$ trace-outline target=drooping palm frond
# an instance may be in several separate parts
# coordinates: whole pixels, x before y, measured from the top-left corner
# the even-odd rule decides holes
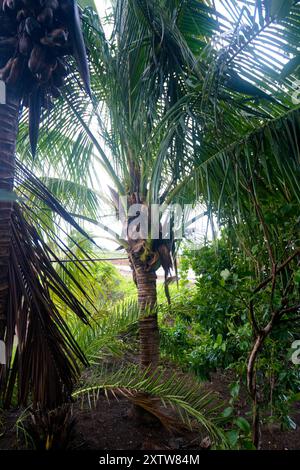
[[[168,183],[178,179],[190,161],[191,141],[187,145],[184,136],[188,114],[175,129],[168,145],[160,153],[151,136],[153,131],[165,112],[176,102],[182,98],[185,91],[189,70],[198,70],[198,62],[191,52],[189,45],[193,35],[185,14],[189,19],[195,11],[194,23],[200,31],[203,25],[201,44],[207,44],[208,39],[218,28],[218,22],[212,18],[214,11],[201,1],[185,3],[182,7],[174,4],[174,12],[168,3],[157,6],[153,1],[145,8],[141,2],[121,2],[115,6],[114,36],[111,43],[106,39],[101,22],[95,13],[89,10],[84,12],[83,18],[86,40],[88,45],[92,74],[92,86],[94,93],[94,109],[91,109],[75,79],[68,87],[68,103],[71,113],[67,111],[68,107],[62,101],[45,122],[45,130],[50,128],[55,143],[60,141],[62,150],[64,137],[78,139],[87,146],[88,142],[93,142],[95,150],[117,189],[124,192],[136,189],[132,187],[138,183],[132,172],[141,173],[139,178],[140,192],[146,193],[147,183],[152,177],[165,182],[161,191],[166,189]],[[92,148],[85,147],[84,155],[91,154]],[[153,25],[149,20],[149,15],[156,18]],[[167,162],[163,169],[157,160]],[[72,149],[65,148],[71,159]],[[193,36],[195,42],[201,33]],[[160,19],[160,11],[165,12]],[[153,169],[155,163],[157,170]]]
[[[221,34],[214,37],[214,41],[218,46],[209,51],[212,66],[208,68],[204,85],[194,83],[194,90],[189,90],[185,97],[185,102],[176,104],[172,117],[175,121],[181,118],[181,108],[189,106],[196,120],[203,125],[201,133],[201,146],[194,146],[194,169],[170,190],[167,200],[186,200],[190,191],[196,196],[202,196],[210,210],[223,215],[237,221],[249,221],[249,212],[253,211],[253,205],[250,201],[249,184],[264,197],[268,191],[275,200],[282,196],[282,202],[298,204],[299,198],[297,176],[299,169],[298,142],[297,134],[298,130],[299,104],[295,98],[297,94],[295,79],[296,75],[282,75],[281,71],[291,55],[296,53],[300,30],[297,26],[300,10],[298,2],[253,2],[241,1],[229,2],[224,0],[216,3],[217,9],[226,13],[229,22]],[[192,126],[187,126],[187,135],[193,135]],[[202,100],[197,100],[197,95],[202,90]],[[203,105],[207,119],[203,121]],[[291,67],[288,72],[294,73]],[[212,101],[213,109],[209,108]]]
[[[71,309],[79,315],[83,321],[87,321],[84,309],[64,286],[50,262],[51,249],[47,248],[36,232],[26,221],[20,210],[15,205],[12,219],[13,239],[14,247],[10,255],[9,280],[13,287],[9,291],[7,318],[6,351],[6,367],[1,368],[1,381],[3,397],[6,405],[10,404],[14,383],[18,377],[19,399],[20,403],[26,403],[30,390],[33,389],[33,404],[42,403],[50,407],[63,398],[62,387],[68,395],[72,388],[72,384],[78,370],[76,363],[76,357],[86,363],[83,355],[71,336],[67,326],[50,297],[51,290],[64,299]],[[15,352],[12,348],[16,329],[18,343]],[[38,278],[35,273],[40,273]]]
[[[10,404],[15,384],[17,384],[19,403],[25,404],[30,395],[35,407],[39,405],[46,408],[53,408],[70,398],[71,391],[79,373],[79,363],[88,364],[84,355],[71,333],[66,321],[54,300],[55,296],[86,324],[88,324],[89,311],[75,295],[76,289],[81,292],[81,296],[92,306],[91,298],[66,265],[62,263],[57,254],[58,246],[66,256],[72,257],[74,263],[77,264],[77,257],[67,248],[67,237],[63,240],[47,226],[44,218],[40,218],[32,203],[31,193],[40,199],[45,205],[86,237],[85,233],[41,182],[31,173],[19,163],[17,163],[16,181],[25,189],[20,198],[16,197],[12,213],[12,238],[8,277],[9,284],[7,310],[7,327],[5,339],[6,349],[6,364],[1,367],[1,399],[6,406]],[[54,259],[70,280],[68,287],[52,264]],[[87,268],[78,263],[78,269],[88,272]],[[48,242],[42,237],[46,232],[48,237]]]
[[[298,140],[299,124],[299,109],[287,111],[284,116],[269,120],[265,124],[242,136],[236,133],[231,142],[214,140],[208,135],[202,146],[199,164],[195,166],[195,171],[189,176],[183,179],[182,183],[169,195],[171,201],[177,195],[182,195],[186,191],[194,191],[195,185],[210,209],[219,215],[221,219],[232,216],[232,220],[238,222],[249,220],[249,216],[254,207],[253,198],[253,191],[257,196],[259,201],[263,202],[269,196],[275,200],[282,199],[282,204],[299,204],[299,144]]]
[[[45,122],[39,137],[38,150],[33,163],[29,142],[27,127],[27,116],[25,112],[20,121],[17,146],[17,153],[18,157],[27,168],[34,170],[36,175],[42,177],[56,177],[74,182],[75,183],[88,186],[93,171],[92,164],[92,143],[88,143],[88,138],[76,133],[73,128],[69,136],[65,135],[63,143],[60,135],[51,128],[51,122],[47,122],[49,117],[45,116]],[[60,108],[57,103],[56,112],[60,113]],[[65,111],[63,101],[59,102]],[[46,132],[42,131],[46,128]],[[57,115],[60,119],[60,114]],[[63,153],[64,158],[61,157]]]
[[[98,207],[100,202],[99,197],[95,191],[84,185],[76,183],[76,182],[56,177],[40,177],[39,179],[52,195],[56,198],[69,214],[79,214],[83,217],[97,219],[98,212]],[[38,197],[31,196],[31,202],[37,209],[40,205],[40,211],[47,210]],[[16,188],[17,192],[22,192],[23,189],[21,185],[19,188]]]
[[[124,396],[138,406],[153,414],[167,427],[172,429],[180,427],[178,419],[189,429],[193,429],[196,421],[199,428],[209,434],[214,444],[222,443],[226,446],[224,436],[217,424],[216,413],[217,405],[215,396],[211,393],[204,392],[202,387],[199,383],[180,376],[175,373],[169,373],[164,370],[149,375],[149,371],[141,372],[137,366],[128,365],[121,368],[116,372],[111,372],[102,367],[99,371],[98,376],[94,378],[95,384],[78,390],[73,393],[73,397],[87,400],[89,404],[96,404],[100,393],[104,391],[107,396],[110,392],[113,396],[119,395]],[[177,420],[165,411],[168,406],[177,413]],[[153,405],[158,402],[161,404],[162,408]]]
[[[229,2],[225,0],[219,0],[218,5],[224,9],[231,22],[230,33],[221,39],[221,58],[223,71],[229,73],[234,71],[243,75],[245,82],[256,86],[256,93],[250,86],[248,95],[259,97],[259,92],[265,92],[271,99],[277,96],[284,99],[287,104],[292,103],[287,95],[291,96],[293,89],[292,77],[284,83],[284,88],[281,87],[280,78],[286,76],[294,71],[291,64],[287,67],[290,60],[298,55],[297,48],[299,37],[299,2],[291,0],[285,1],[259,1],[251,2],[236,0]],[[247,94],[247,88],[239,89],[239,82],[235,80],[236,76],[232,75],[232,89]],[[283,68],[286,69],[282,75]]]
[[[221,0],[216,3],[217,9],[225,12],[230,24],[221,33],[213,38],[213,45],[208,52],[211,64],[207,69],[205,85],[202,89],[201,113],[213,103],[215,110],[214,125],[216,136],[219,128],[225,129],[230,140],[235,128],[242,133],[242,122],[246,127],[245,132],[249,132],[250,118],[255,116],[262,119],[270,119],[284,115],[287,110],[295,107],[296,103],[294,99],[298,85],[295,76],[291,75],[294,70],[288,64],[290,60],[296,53],[297,45],[299,41],[299,7],[298,2],[258,2],[237,1],[229,2]],[[286,8],[279,9],[286,3]],[[256,125],[261,125],[258,119]]]

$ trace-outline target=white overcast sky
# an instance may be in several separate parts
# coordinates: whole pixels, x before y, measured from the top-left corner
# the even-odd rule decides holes
[[[111,0],[94,0],[95,3],[99,14],[100,16],[104,16],[105,14],[106,9],[109,8],[111,2],[109,1]]]

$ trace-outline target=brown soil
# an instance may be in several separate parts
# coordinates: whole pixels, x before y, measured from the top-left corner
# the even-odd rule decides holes
[[[132,411],[133,405],[126,399],[121,397],[118,401],[113,399],[108,402],[105,397],[101,397],[96,409],[92,414],[90,409],[81,409],[76,406],[75,413],[77,420],[77,436],[72,447],[79,449],[105,449],[131,450],[148,449],[157,450],[161,449],[200,448],[201,438],[198,434],[186,431],[182,433],[173,434],[160,426],[160,424],[152,422],[142,424]]]
[[[81,450],[136,450],[140,449],[157,450],[191,449],[198,450],[207,446],[207,440],[204,435],[186,430],[182,430],[172,434],[156,423],[142,423],[132,411],[132,405],[124,396],[117,399],[111,398],[108,402],[106,397],[100,396],[97,406],[90,408],[87,404],[75,403],[73,407],[76,422],[74,438],[72,442],[71,448]],[[297,430],[284,431],[276,424],[263,429],[263,449],[281,450],[285,449],[291,450],[300,449],[300,405],[295,408],[293,418],[297,425]],[[25,435],[22,429],[22,420],[18,422],[20,411],[15,411],[4,412],[0,417],[0,449],[26,449]],[[224,403],[224,408],[229,399],[228,387],[232,378],[230,373],[220,373],[212,374],[211,381],[203,385],[206,390],[213,390]],[[242,392],[242,397],[236,407],[237,415],[245,416],[250,409]]]
[[[186,430],[176,433],[168,431],[152,420],[150,423],[142,422],[133,412],[133,404],[123,397],[119,397],[118,400],[112,398],[108,401],[106,397],[101,396],[98,401],[97,406],[90,408],[87,403],[83,406],[78,403],[72,405],[75,419],[75,432],[70,446],[70,450],[142,450],[196,449],[200,448],[202,438],[198,433],[190,432]],[[26,435],[16,423],[20,413],[16,410],[3,413],[1,420],[5,423],[0,438],[0,450],[15,449],[22,450],[27,448],[25,440]]]

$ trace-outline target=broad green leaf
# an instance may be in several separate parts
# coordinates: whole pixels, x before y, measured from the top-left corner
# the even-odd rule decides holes
[[[227,431],[226,435],[231,446],[234,447],[236,444],[238,440],[239,436],[239,432],[236,430],[232,430],[228,432]]]
[[[300,284],[300,270],[297,270],[294,275],[294,280],[296,284]]]
[[[230,393],[233,398],[235,398],[239,395],[240,389],[240,384],[237,382],[233,383],[230,387]]]
[[[227,407],[227,409],[226,407],[222,413],[222,417],[227,418],[229,418],[232,414],[234,409],[232,408],[234,407]]]
[[[235,421],[237,425],[244,433],[248,434],[250,432],[251,428],[249,423],[245,418],[241,417],[240,417],[235,420]]]
[[[227,281],[230,276],[231,273],[230,272],[228,269],[224,269],[226,270],[222,270],[220,273],[220,275],[224,281]]]

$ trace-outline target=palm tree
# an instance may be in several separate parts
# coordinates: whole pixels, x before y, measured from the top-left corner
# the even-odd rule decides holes
[[[195,163],[193,145],[200,145],[200,128],[185,98],[189,85],[189,77],[203,80],[199,59],[209,41],[219,27],[215,10],[199,0],[192,2],[161,1],[161,2],[129,0],[115,2],[113,6],[112,23],[113,33],[111,38],[107,39],[98,16],[90,9],[86,10],[83,16],[92,72],[93,108],[73,81],[68,87],[68,96],[61,106],[61,120],[55,125],[54,116],[49,118],[58,148],[73,135],[77,135],[81,142],[93,143],[93,147],[81,146],[84,153],[96,152],[95,161],[102,166],[110,180],[110,194],[101,196],[123,218],[123,237],[115,233],[111,227],[106,229],[126,251],[137,287],[140,310],[140,360],[143,367],[156,368],[159,357],[159,336],[157,320],[156,271],[162,266],[167,279],[174,262],[174,235],[165,240],[161,224],[157,239],[151,240],[150,231],[135,239],[130,231],[137,218],[136,214],[128,216],[119,203],[121,198],[129,208],[140,203],[143,209],[150,209],[155,204],[189,203],[193,200],[189,197],[181,200],[177,193],[184,178],[191,173]],[[44,139],[40,149],[42,156],[48,153],[47,143]]]
[[[77,358],[86,363],[84,356],[71,335],[66,323],[52,299],[51,291],[87,323],[85,308],[57,274],[50,260],[56,256],[50,244],[46,244],[41,234],[42,222],[35,219],[36,207],[29,202],[30,195],[40,199],[52,210],[83,232],[46,188],[15,156],[19,121],[23,108],[29,108],[29,134],[32,154],[35,155],[42,112],[53,106],[52,100],[60,95],[60,88],[72,70],[72,64],[68,65],[69,60],[74,57],[86,91],[90,94],[89,73],[81,28],[79,10],[75,1],[56,0],[34,1],[14,1],[0,0],[0,78],[6,85],[6,103],[0,105],[0,324],[0,340],[5,342],[6,352],[6,364],[0,366],[0,385],[1,397],[6,405],[10,404],[15,383],[18,382],[18,402],[25,403],[31,392],[34,406],[54,407],[69,397],[78,369]],[[53,235],[52,239],[64,247],[64,242]],[[16,332],[17,344],[13,341]]]
[[[130,225],[136,223],[138,216],[126,214],[123,205],[129,207],[139,204],[150,212],[154,205],[164,204],[168,206],[178,203],[182,206],[199,199],[200,193],[197,189],[200,185],[196,178],[201,170],[201,189],[207,176],[205,172],[205,152],[204,142],[219,144],[218,136],[222,134],[222,123],[228,121],[230,128],[236,125],[240,136],[247,134],[259,117],[270,117],[270,109],[282,110],[281,101],[273,104],[267,92],[254,85],[250,91],[256,100],[261,99],[259,112],[255,103],[240,99],[239,89],[235,90],[234,86],[250,88],[249,82],[237,75],[233,68],[222,69],[222,52],[216,38],[229,38],[236,25],[237,19],[230,20],[203,1],[187,1],[182,4],[172,0],[159,2],[135,0],[114,2],[112,16],[112,37],[107,40],[101,21],[90,9],[85,12],[84,19],[86,39],[89,48],[94,92],[92,110],[76,88],[69,89],[69,98],[64,106],[64,117],[59,123],[61,145],[81,125],[81,140],[88,137],[94,148],[88,150],[97,152],[96,158],[111,180],[110,203],[123,221],[123,239],[110,228],[105,228],[127,252],[137,287],[141,313],[140,326],[141,364],[145,367],[157,367],[159,355],[159,342],[156,307],[156,272],[162,265],[167,278],[174,263],[173,255],[175,250],[174,231],[167,240],[160,225],[158,239],[151,239],[151,222],[149,232],[135,240],[131,235]],[[207,208],[216,209],[208,199]],[[244,119],[245,112],[253,119]],[[202,193],[205,198],[210,186]],[[67,117],[67,107],[73,112]],[[104,195],[103,200],[107,201],[109,197]]]
[[[212,9],[207,2],[196,1],[178,2],[174,0],[158,1],[128,0],[114,3],[112,37],[107,39],[98,16],[87,10],[84,17],[86,39],[88,43],[93,71],[94,108],[89,109],[78,88],[73,86],[68,100],[62,109],[70,109],[72,113],[59,122],[59,131],[55,132],[59,148],[80,124],[81,141],[88,138],[96,154],[95,158],[107,173],[114,188],[110,196],[112,206],[119,211],[118,195],[124,196],[129,204],[139,201],[148,206],[159,203],[189,202],[201,199],[206,205],[211,218],[217,216],[220,224],[229,224],[246,252],[251,258],[251,248],[258,243],[265,246],[266,257],[260,262],[265,266],[258,271],[262,281],[266,278],[266,265],[270,270],[268,279],[278,279],[276,267],[297,254],[296,241],[279,244],[278,229],[275,224],[266,229],[265,212],[270,210],[268,201],[295,206],[299,203],[299,145],[297,136],[299,131],[299,106],[294,98],[297,93],[294,84],[298,77],[299,9],[298,2],[275,1],[261,2],[245,2],[221,0],[217,5],[219,13]],[[150,240],[147,236],[142,240],[122,239],[115,234],[117,240],[127,251],[136,280],[142,316],[140,327],[142,364],[156,366],[158,358],[155,273],[160,264],[168,271],[172,263],[173,240]],[[255,339],[253,352],[250,356],[248,373],[249,391],[255,403],[256,393],[253,369],[258,352],[266,336],[252,317]],[[284,280],[283,291],[291,284],[290,275]],[[90,125],[91,119],[97,122],[99,133]],[[128,236],[128,219],[125,218],[125,232]],[[106,231],[114,236],[112,228],[107,226]],[[275,319],[270,310],[271,327]],[[291,296],[289,308],[295,307]],[[254,427],[258,417],[254,413]],[[250,317],[254,311],[250,304]],[[254,443],[258,442],[255,430]]]

